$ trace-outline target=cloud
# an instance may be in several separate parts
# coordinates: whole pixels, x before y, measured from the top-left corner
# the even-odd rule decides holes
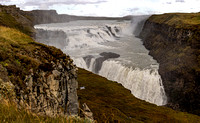
[[[83,4],[81,5],[86,4],[96,4],[104,2],[107,2],[103,0],[55,0],[57,1],[53,0],[42,0],[44,1],[38,0],[30,0],[32,1],[24,2],[26,3],[22,6],[37,6],[41,9],[47,9],[51,6],[60,4],[69,5],[74,4],[76,5]]]
[[[179,2],[184,3],[186,1],[182,0],[176,0],[176,2]]]
[[[59,4],[69,5],[73,4],[77,5],[82,4],[82,5],[87,4],[98,4],[103,2],[107,2],[104,0],[1,0],[0,3],[0,4],[2,3],[6,5],[15,4],[20,7],[23,8],[32,7],[30,6],[34,7],[38,7],[40,9],[47,9],[52,6],[55,5],[61,5]]]
[[[60,14],[85,15],[102,16],[124,16],[129,15],[154,14],[158,14],[172,12],[199,12],[200,10],[200,0],[0,0],[0,4],[10,5],[13,4],[17,5],[19,7],[24,10],[43,9],[55,9]]]
[[[170,2],[166,2],[166,4],[173,4]]]

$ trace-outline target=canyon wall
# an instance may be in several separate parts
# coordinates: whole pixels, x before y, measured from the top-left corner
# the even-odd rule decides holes
[[[150,50],[150,54],[160,63],[160,67],[159,72],[162,78],[166,93],[168,97],[168,106],[174,109],[178,110],[185,111],[199,115],[200,115],[200,82],[199,84],[200,76],[200,49],[199,51],[200,45],[200,13],[192,14],[177,14],[173,14],[153,15],[146,21],[143,29],[140,35],[146,48]]]

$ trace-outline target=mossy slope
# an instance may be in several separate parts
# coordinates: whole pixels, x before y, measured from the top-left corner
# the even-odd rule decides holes
[[[26,75],[30,74],[31,70],[34,72],[39,69],[46,71],[50,71],[52,67],[52,66],[51,62],[55,62],[55,64],[58,59],[63,59],[65,62],[67,64],[72,62],[69,57],[62,53],[62,51],[53,47],[49,47],[45,45],[38,43],[37,43],[31,38],[25,34],[15,29],[10,28],[6,27],[0,26],[0,64],[7,69],[9,78],[14,85],[25,91],[26,91],[26,86],[24,80],[26,76]]]
[[[161,24],[166,24],[170,26],[173,26],[177,28],[190,29],[195,29],[199,28],[200,30],[200,13],[165,13],[167,14],[158,15],[154,15],[152,16],[148,19],[149,21]]]
[[[33,35],[34,30],[33,26],[32,19],[29,15],[28,17],[28,12],[25,12],[21,10],[15,6],[6,6],[0,5],[0,25],[13,28],[17,29],[24,33],[29,35]]]
[[[85,70],[79,68],[78,73],[78,77],[79,87],[85,87],[85,89],[80,90],[79,88],[78,92],[79,100],[81,105],[84,103],[86,103],[94,114],[94,119],[98,121],[99,122],[131,122],[191,122],[189,123],[196,122],[200,122],[200,117],[186,113],[175,111],[169,108],[156,106],[156,105],[145,102],[134,97],[129,90],[125,89],[122,85],[115,82],[110,81],[105,78],[99,76]]]

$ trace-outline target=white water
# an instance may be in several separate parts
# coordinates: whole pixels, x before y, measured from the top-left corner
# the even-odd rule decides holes
[[[79,67],[89,70],[107,78],[111,80],[116,81],[122,84],[123,86],[131,91],[133,95],[143,100],[159,105],[163,105],[167,103],[167,100],[160,75],[158,74],[159,65],[152,57],[148,55],[149,51],[145,49],[140,39],[135,37],[132,33],[134,25],[131,25],[129,21],[124,22],[110,21],[91,21],[75,21],[67,23],[53,24],[48,24],[38,25],[34,27],[36,28],[48,30],[62,30],[68,35],[66,40],[67,44],[62,51],[68,54],[73,58],[75,64]],[[102,61],[98,59],[103,56],[98,55],[103,52],[110,52],[115,53],[120,55],[120,58],[105,59]],[[91,54],[91,58],[85,59],[83,58]],[[100,61],[102,64],[101,66]]]

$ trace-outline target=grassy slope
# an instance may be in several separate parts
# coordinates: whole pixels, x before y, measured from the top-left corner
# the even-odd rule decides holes
[[[171,26],[175,26],[177,28],[184,28],[189,29],[196,28],[200,29],[200,13],[168,13],[166,14],[158,15],[154,15],[149,18],[149,20],[157,23],[170,25]]]
[[[38,43],[37,43],[31,38],[27,35],[23,33],[18,30],[6,27],[0,26],[0,64],[7,69],[10,81],[16,86],[19,86],[20,89],[23,89],[26,93],[25,83],[22,81],[26,78],[24,77],[29,74],[31,68],[34,72],[38,69],[51,69],[50,67],[46,68],[42,66],[46,64],[51,64],[51,61],[57,62],[57,59],[62,59],[66,62],[64,63],[69,63],[70,61],[69,57],[62,53],[62,51],[53,47],[49,47],[45,45]]]
[[[92,122],[86,119],[82,119],[78,117],[54,117],[54,118],[42,116],[38,116],[35,114],[28,111],[24,109],[18,110],[20,109],[17,109],[16,105],[12,104],[5,100],[0,100],[0,122],[3,123],[14,123],[12,122],[19,123],[52,123],[88,123]]]
[[[122,85],[115,82],[110,81],[105,78],[99,76],[85,70],[81,69],[79,69],[78,76],[79,87],[85,87],[85,89],[81,90],[79,88],[78,93],[79,100],[81,105],[86,102],[86,103],[94,114],[94,117],[97,121],[102,122],[112,121],[131,122],[188,122],[192,123],[200,122],[200,117],[186,113],[175,111],[169,108],[163,107],[159,107],[157,106],[135,98],[130,92],[130,91],[122,87]]]
[[[0,12],[0,25],[13,28],[17,29],[26,34],[31,35],[32,35],[34,31],[32,26],[30,25],[32,24],[26,24],[31,22],[28,22],[32,20],[30,19],[25,18],[20,18],[21,16],[23,17],[21,14],[17,14],[14,16],[8,13],[2,12]]]
[[[66,55],[65,55],[59,50],[53,47],[49,47],[42,44],[37,43],[29,36],[16,29],[0,26],[0,64],[7,69],[9,78],[14,85],[16,85],[25,91],[27,89],[22,87],[26,84],[23,81],[27,73],[28,75],[28,70],[32,69],[35,70],[39,68],[40,64],[44,63],[61,58],[66,59],[66,63],[68,58]],[[7,102],[8,101],[3,100],[2,95],[4,95],[0,93],[0,122],[16,122],[23,123],[28,122],[32,123],[39,122],[56,122],[54,123],[63,122],[78,122],[76,123],[82,122],[86,123],[91,121],[87,120],[86,120],[78,118],[72,118],[62,117],[52,118],[48,117],[38,116],[23,109],[21,110],[17,109],[15,105]],[[39,52],[40,54],[34,54],[35,52]],[[40,56],[43,54],[43,57]],[[1,87],[0,90],[2,89]]]

